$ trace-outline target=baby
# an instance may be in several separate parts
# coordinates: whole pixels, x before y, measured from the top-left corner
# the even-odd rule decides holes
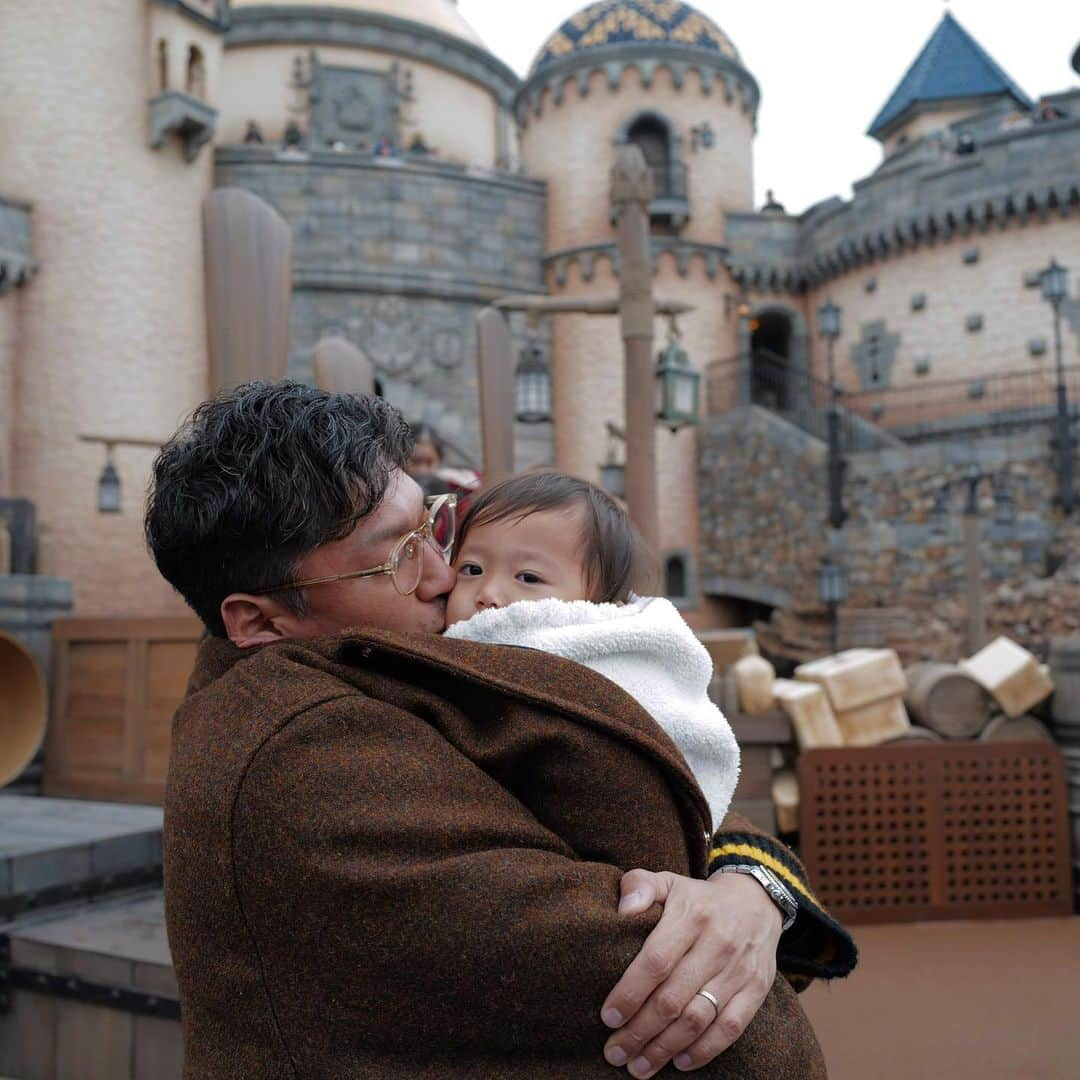
[[[470,641],[537,648],[585,665],[623,688],[653,716],[684,756],[708,802],[716,829],[727,811],[739,774],[739,751],[729,724],[707,695],[713,669],[708,654],[669,600],[636,596],[632,590],[641,569],[640,541],[626,513],[599,487],[557,472],[525,474],[494,486],[475,498],[460,528],[453,563],[458,577],[447,607],[447,636]]]

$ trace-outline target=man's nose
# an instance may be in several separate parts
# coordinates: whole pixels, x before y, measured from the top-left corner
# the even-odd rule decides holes
[[[417,593],[421,600],[429,601],[448,594],[453,588],[456,582],[456,573],[439,552],[433,550],[425,553],[424,567]]]

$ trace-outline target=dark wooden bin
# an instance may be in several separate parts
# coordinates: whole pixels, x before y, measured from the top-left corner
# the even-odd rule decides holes
[[[860,749],[812,750],[799,759],[801,851],[809,876],[823,903],[843,923],[891,923],[921,920],[1057,916],[1072,914],[1068,822],[1064,769],[1059,749],[1047,743],[931,743]]]
[[[202,626],[195,618],[150,618],[146,619],[65,619],[54,622],[52,708],[46,744],[45,794],[115,801],[161,804],[170,749],[171,718],[182,699],[194,663]]]

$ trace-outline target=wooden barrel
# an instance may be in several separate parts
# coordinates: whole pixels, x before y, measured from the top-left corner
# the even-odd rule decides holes
[[[974,739],[990,721],[993,702],[991,696],[974,679],[954,665],[927,662],[913,665],[905,671],[908,687],[905,697],[905,703],[912,718],[916,723],[952,740]]]
[[[46,729],[46,688],[43,675],[36,661],[22,643],[0,630],[0,788],[16,779],[31,762],[42,743]]]
[[[936,732],[914,724],[909,730],[889,740],[883,745],[896,746],[930,742],[939,743],[944,742],[943,737]]]
[[[988,742],[1054,742],[1053,738],[1047,727],[1034,717],[1025,714],[1014,719],[1001,715],[994,717],[979,736],[979,741]]]
[[[1055,732],[1062,741],[1080,744],[1080,638],[1054,638],[1051,643],[1049,663],[1051,677],[1056,687],[1052,701],[1052,713]]]

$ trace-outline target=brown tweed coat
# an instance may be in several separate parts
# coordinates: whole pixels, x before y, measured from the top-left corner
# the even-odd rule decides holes
[[[708,852],[706,805],[684,762],[656,724],[626,694],[586,668],[537,652],[365,630],[315,642],[284,642],[246,653],[215,639],[204,643],[187,699],[175,717],[165,822],[165,881],[168,927],[182,998],[186,1078],[526,1078],[626,1076],[604,1063],[600,1006],[659,918],[659,909],[637,918],[619,917],[616,908],[621,874],[634,866],[704,876]],[[788,983],[781,977],[743,1039],[697,1076],[808,1080],[826,1075],[816,1039]]]

